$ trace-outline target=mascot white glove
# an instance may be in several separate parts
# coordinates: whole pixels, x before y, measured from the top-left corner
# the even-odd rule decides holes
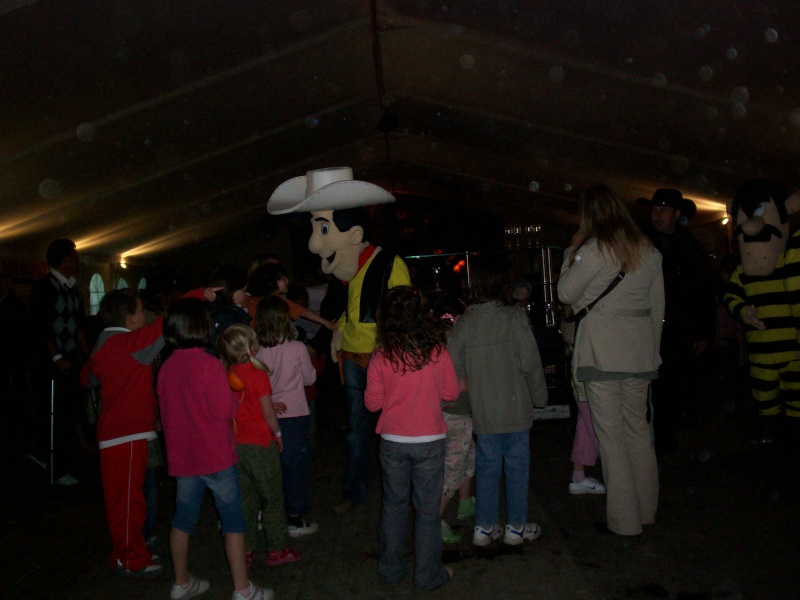
[[[331,353],[331,357],[334,364],[338,363],[338,353],[341,349],[342,345],[343,331],[339,330],[337,331],[333,331],[331,341],[330,347]]]

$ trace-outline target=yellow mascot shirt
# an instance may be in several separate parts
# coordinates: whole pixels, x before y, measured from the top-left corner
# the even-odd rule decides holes
[[[355,353],[372,353],[376,344],[377,327],[375,323],[363,323],[359,322],[360,314],[361,294],[363,282],[369,267],[382,250],[378,247],[367,261],[359,270],[348,285],[348,299],[346,312],[338,321],[339,327],[343,331],[342,346],[343,350]],[[400,257],[396,255],[388,283],[388,288],[411,285],[410,278],[407,266]]]

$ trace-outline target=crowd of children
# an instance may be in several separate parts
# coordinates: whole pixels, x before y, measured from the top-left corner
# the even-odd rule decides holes
[[[101,407],[97,429],[106,509],[112,544],[110,567],[123,575],[149,577],[164,571],[150,547],[156,500],[151,465],[161,457],[156,430],[163,430],[168,474],[176,479],[177,489],[169,542],[174,582],[169,596],[176,600],[197,597],[210,589],[210,582],[189,573],[189,540],[196,527],[205,490],[212,490],[236,600],[267,600],[274,592],[251,583],[248,572],[259,550],[259,530],[263,530],[268,567],[302,560],[301,554],[287,545],[287,539],[314,534],[319,526],[306,518],[311,511],[311,465],[309,388],[316,382],[315,353],[300,341],[294,319],[302,316],[334,331],[336,324],[283,298],[288,281],[279,265],[256,266],[248,277],[236,267],[222,267],[211,277],[209,287],[188,293],[147,324],[141,299],[131,290],[111,291],[102,301],[100,315],[106,325],[83,372],[83,384],[100,389]],[[410,498],[414,508],[414,586],[430,591],[448,583],[454,571],[441,562],[442,544],[460,541],[442,517],[449,501],[458,493],[458,518],[464,520],[480,515],[472,542],[482,546],[501,535],[496,520],[500,465],[505,464],[509,510],[504,542],[514,544],[538,537],[539,526],[527,522],[527,445],[522,443],[535,399],[526,393],[541,394],[541,365],[530,339],[516,340],[499,359],[525,388],[527,400],[516,406],[493,403],[491,425],[478,425],[477,495],[470,495],[477,468],[472,415],[478,400],[492,384],[468,356],[486,342],[486,331],[458,327],[459,318],[478,323],[461,301],[444,295],[431,310],[423,294],[405,285],[387,291],[376,314],[379,344],[367,369],[366,409],[379,413],[376,432],[381,438],[380,460],[383,476],[383,500],[378,531],[378,576],[390,584],[405,578],[403,551]],[[513,325],[514,308],[502,317]],[[520,351],[529,367],[518,369]],[[485,420],[487,412],[479,408],[477,418]],[[525,497],[508,487],[519,485]],[[503,319],[483,326],[497,328]]]

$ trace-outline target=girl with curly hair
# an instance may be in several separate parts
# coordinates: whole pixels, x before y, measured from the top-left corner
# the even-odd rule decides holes
[[[389,584],[400,582],[406,574],[403,558],[409,497],[413,500],[415,512],[414,535],[414,586],[424,590],[434,590],[448,583],[453,571],[441,563],[442,542],[439,510],[444,478],[444,462],[447,428],[442,414],[441,401],[456,401],[461,390],[452,361],[445,345],[442,329],[437,325],[421,294],[406,285],[390,289],[381,301],[377,314],[378,346],[368,366],[365,405],[371,412],[381,411],[376,430],[381,437],[380,458],[383,476],[383,500],[378,532],[379,553],[378,574],[380,579]]]

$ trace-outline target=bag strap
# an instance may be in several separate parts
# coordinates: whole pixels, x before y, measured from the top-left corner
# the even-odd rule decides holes
[[[576,320],[580,320],[588,314],[600,300],[608,294],[625,278],[625,273],[621,270],[609,284],[607,288],[591,303],[576,313],[573,318]]]

